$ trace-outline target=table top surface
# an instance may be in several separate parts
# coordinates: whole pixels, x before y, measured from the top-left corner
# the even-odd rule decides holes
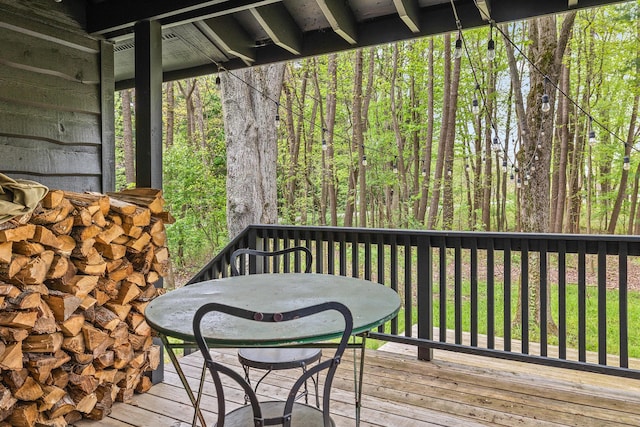
[[[370,330],[393,318],[400,309],[400,298],[396,292],[380,284],[360,279],[333,275],[301,273],[286,273],[282,274],[256,274],[224,278],[197,283],[171,291],[151,301],[144,312],[150,326],[164,335],[193,342],[192,324],[195,311],[201,306],[211,301],[261,312],[282,312],[330,301],[341,302],[350,309],[354,322],[353,334]],[[345,321],[339,313],[331,311],[306,318],[276,323],[260,323],[228,316],[218,313],[210,313],[203,318],[202,333],[210,344],[233,347],[251,347],[309,343],[328,340],[341,336]]]

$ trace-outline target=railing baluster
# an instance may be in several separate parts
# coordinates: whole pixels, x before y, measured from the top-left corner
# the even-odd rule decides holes
[[[360,264],[359,266],[360,251],[359,236],[357,233],[353,233],[352,236],[353,241],[352,242],[352,277],[360,278]]]
[[[334,233],[329,231],[327,238],[327,264],[328,274],[335,275],[336,271],[335,260],[335,248]]]
[[[447,286],[447,251],[444,237],[440,239],[439,250],[439,315],[439,338],[442,343],[447,341]]]
[[[371,237],[368,233],[364,238],[365,250],[365,256],[364,275],[365,280],[371,280],[372,267],[371,252]]]
[[[390,254],[391,258],[390,262],[391,270],[391,280],[390,287],[398,293],[398,267],[399,269],[398,260],[398,247],[396,239],[396,236],[391,236],[391,252]],[[397,334],[398,330],[398,321],[397,317],[392,319],[391,324],[391,334]]]
[[[598,297],[598,356],[599,364],[603,365],[607,365],[607,309],[606,301],[607,303],[606,287],[607,275],[606,242],[602,241],[598,243],[598,271],[597,275]]]
[[[455,335],[455,344],[462,344],[462,334],[463,330],[462,319],[462,279],[461,266],[462,262],[461,247],[461,238],[453,238],[454,248],[454,265],[455,273],[454,282],[454,299]]]
[[[521,296],[520,300],[521,310],[521,352],[524,354],[529,354],[529,276],[529,258],[528,241],[522,238],[521,243]]]
[[[412,327],[413,321],[412,317],[413,309],[413,283],[412,276],[413,254],[410,237],[405,240],[404,252],[405,260],[404,288],[405,332],[405,336],[409,337],[412,336]]]
[[[478,257],[477,242],[474,238],[471,242],[470,253],[471,251],[470,280],[470,292],[471,296],[470,307],[470,320],[471,346],[478,347],[478,320],[479,316],[478,309],[478,300],[479,296],[478,289]]]
[[[621,242],[619,246],[619,279],[618,286],[619,308],[619,337],[620,367],[629,368],[628,359],[629,358],[628,351],[628,283],[627,264],[628,248],[626,242]]]
[[[579,361],[584,362],[586,361],[586,242],[581,240],[578,244],[578,351]]]
[[[512,310],[511,297],[511,240],[507,238],[504,243],[503,265],[504,271],[503,296],[504,312],[504,320],[503,324],[504,332],[504,351],[511,352],[511,341],[512,339],[511,324],[512,319],[511,314]]]
[[[346,239],[344,233],[341,233],[338,235],[339,239],[339,265],[340,263],[339,272],[340,276],[347,276],[347,263],[346,259],[347,253],[346,246]]]
[[[562,241],[558,243],[558,309],[559,359],[567,359],[566,349],[567,351],[567,305],[566,300],[567,296],[566,287],[566,242]]]
[[[322,231],[319,230],[314,233],[315,237],[316,252],[314,257],[316,264],[316,273],[323,273],[324,271],[323,247],[324,243],[322,237]]]
[[[548,298],[549,294],[548,290],[547,273],[547,240],[540,241],[539,260],[540,302],[540,356],[548,356]]]
[[[490,237],[487,241],[486,263],[487,275],[486,276],[487,286],[487,347],[491,349],[495,348],[495,291],[494,244],[494,239]]]

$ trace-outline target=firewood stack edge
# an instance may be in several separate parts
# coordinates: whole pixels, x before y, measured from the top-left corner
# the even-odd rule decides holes
[[[169,271],[169,254],[166,244],[165,223],[173,222],[170,214],[164,211],[164,201],[159,190],[139,188],[115,193],[77,193],[58,190],[50,190],[34,213],[0,224],[0,413],[0,426],[65,426],[84,418],[100,420],[109,414],[114,401],[129,401],[135,392],[146,392],[151,386],[150,378],[144,373],[158,368],[161,355],[160,347],[153,344],[151,330],[143,316],[145,306],[160,292],[154,284]]]

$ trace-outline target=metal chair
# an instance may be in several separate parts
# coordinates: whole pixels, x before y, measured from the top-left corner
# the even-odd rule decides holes
[[[353,318],[348,308],[339,302],[327,302],[320,304],[283,313],[261,313],[218,303],[209,303],[199,308],[194,316],[193,325],[195,340],[205,360],[205,364],[213,378],[218,406],[217,426],[236,427],[279,425],[286,427],[336,427],[329,413],[331,385],[337,368],[340,362],[353,328]],[[293,321],[291,327],[295,327],[295,322],[303,318],[331,310],[338,311],[344,319],[344,329],[334,355],[311,367],[298,378],[290,390],[286,401],[278,401],[272,400],[260,402],[251,386],[239,373],[227,366],[213,360],[202,332],[202,320],[209,312],[216,312],[257,322],[282,322]],[[322,408],[306,404],[295,402],[299,390],[307,380],[323,371],[326,373],[323,389]],[[250,405],[245,405],[225,414],[225,397],[221,374],[225,375],[240,385],[249,399]],[[200,402],[200,394],[196,403],[198,409]]]
[[[309,365],[319,361],[322,356],[322,350],[317,348],[243,348],[238,350],[238,358],[244,370],[246,380],[250,385],[250,368],[267,371],[256,383],[254,389],[256,393],[260,384],[271,371],[300,368],[304,373]],[[238,249],[232,253],[230,260],[232,276],[237,276],[241,273],[238,267],[238,260],[245,264],[247,256],[251,256],[271,258],[278,262],[281,257],[294,253],[305,254],[305,273],[310,273],[312,265],[312,252],[304,246],[297,246],[276,251],[263,251],[245,248]],[[317,378],[311,377],[314,386],[317,406],[319,407],[318,386]],[[304,397],[308,404],[308,387],[305,381],[301,394],[297,398]],[[248,403],[248,397],[245,396],[245,403]]]

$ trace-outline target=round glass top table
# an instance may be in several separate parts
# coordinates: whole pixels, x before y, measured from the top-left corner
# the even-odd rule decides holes
[[[151,301],[146,308],[145,316],[149,325],[163,335],[193,341],[192,321],[196,310],[205,303],[216,302],[260,312],[278,313],[330,301],[337,301],[347,306],[352,313],[354,324],[353,333],[357,334],[373,329],[395,316],[400,309],[400,299],[396,292],[380,284],[360,279],[333,275],[301,273],[284,273],[280,274],[254,274],[217,279],[193,284],[167,293]],[[213,313],[204,318],[202,328],[203,334],[211,346],[238,347],[274,346],[289,344],[302,344],[328,340],[340,336],[344,326],[342,318],[338,313],[327,312],[320,315],[281,324],[259,323]]]

